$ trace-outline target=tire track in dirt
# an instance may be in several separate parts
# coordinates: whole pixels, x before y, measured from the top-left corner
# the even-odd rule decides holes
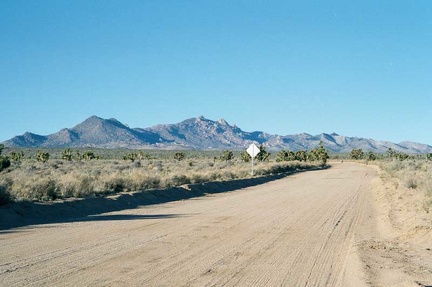
[[[372,170],[364,166],[352,164],[339,164],[330,169],[304,173],[256,186],[221,194],[103,214],[74,222],[23,227],[0,235],[1,248],[0,259],[0,286],[113,286],[117,285],[150,286],[347,286],[344,274],[348,264],[347,255],[353,243],[353,235],[359,223],[363,203],[363,194],[374,175]]]

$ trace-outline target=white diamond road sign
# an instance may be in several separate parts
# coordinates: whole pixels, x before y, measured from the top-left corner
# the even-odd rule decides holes
[[[251,144],[247,150],[248,154],[253,158],[254,158],[260,153],[260,149],[253,143],[254,144]]]

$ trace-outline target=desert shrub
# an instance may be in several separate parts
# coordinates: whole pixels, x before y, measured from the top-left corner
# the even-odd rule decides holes
[[[229,180],[236,179],[237,177],[235,173],[231,171],[227,170],[225,171],[220,174],[221,178],[221,180]]]
[[[251,177],[251,169],[250,164],[245,164],[239,157],[226,161],[219,161],[220,151],[206,154],[195,154],[188,151],[187,156],[188,160],[179,161],[173,158],[174,152],[168,151],[157,155],[157,159],[151,159],[139,162],[109,160],[105,159],[98,161],[74,161],[74,156],[71,162],[66,159],[60,160],[62,156],[62,150],[58,149],[57,154],[52,153],[52,159],[47,163],[38,162],[35,158],[23,160],[19,168],[9,169],[8,178],[14,180],[7,189],[13,198],[17,200],[51,200],[56,198],[79,197],[136,190],[142,190],[152,188],[161,188],[186,184]],[[284,166],[299,164],[291,162],[278,165],[270,160],[262,162],[257,161],[256,165],[260,170],[259,176],[282,171]],[[124,155],[124,150],[120,150],[116,152],[119,159]],[[188,162],[193,162],[192,166]]]
[[[60,186],[60,197],[66,198],[71,197],[73,197],[76,193],[77,182],[75,181],[69,181],[65,182],[62,182]]]
[[[133,167],[136,168],[138,168],[142,166],[140,161],[137,161],[133,163]]]
[[[291,165],[275,165],[270,168],[270,173],[274,174],[286,172],[290,171],[294,169]]]
[[[5,205],[11,202],[12,200],[12,196],[10,192],[10,191],[12,184],[12,180],[8,178],[3,180],[0,183],[0,206]]]
[[[143,190],[151,188],[156,188],[160,186],[160,182],[161,182],[160,178],[156,177],[141,177],[138,184],[136,190],[141,189]]]
[[[4,150],[4,145],[2,144],[0,144],[0,172],[5,169],[9,167],[11,164],[9,157],[5,156],[2,156],[3,148]]]
[[[105,182],[105,186],[106,190],[116,192],[120,192],[124,190],[126,186],[124,178],[119,176],[117,176],[111,178]]]
[[[50,178],[46,178],[44,179],[40,179],[30,186],[28,186],[29,190],[29,199],[36,200],[53,200],[57,198],[58,198],[56,182],[52,179]]]
[[[405,179],[404,182],[405,187],[408,188],[412,189],[416,189],[418,185],[417,180],[417,179],[413,177],[408,175]]]
[[[419,193],[423,193],[424,197],[423,202],[419,203],[428,214],[432,208],[432,165],[429,161],[408,159],[403,161],[397,158],[397,153],[393,151],[393,159],[389,161],[381,162],[380,166],[383,171],[384,178],[390,177],[396,189],[401,188],[412,189]]]
[[[402,167],[402,163],[399,161],[393,161],[395,160],[388,162],[382,162],[380,165],[380,167],[392,177],[395,176],[396,173],[401,170]]]
[[[94,185],[96,180],[94,177],[86,175],[82,175],[78,177],[78,179],[77,184],[74,190],[73,196],[77,197],[83,197],[94,193]]]
[[[0,156],[0,172],[7,168],[11,165],[11,163],[8,157],[6,156]]]

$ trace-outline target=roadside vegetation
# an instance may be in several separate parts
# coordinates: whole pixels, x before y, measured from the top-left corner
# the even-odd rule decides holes
[[[251,173],[250,156],[244,152],[227,150],[223,151],[158,151],[86,149],[48,149],[40,150],[30,149],[8,150],[8,155],[4,155],[1,159],[8,162],[0,173],[0,206],[13,201],[45,201],[75,197],[102,196],[127,191],[135,191],[156,188],[164,188],[186,184],[202,183],[212,181],[224,181],[252,177]],[[267,152],[264,146],[260,146],[260,154],[255,158],[254,176],[261,176],[301,170],[313,169],[325,166],[328,156],[327,152],[322,145],[311,151],[304,151],[293,157],[286,157],[285,154],[292,154],[288,151],[281,151],[275,155]]]
[[[367,163],[373,163],[377,164],[382,172],[381,177],[386,183],[393,182],[393,188],[400,190],[405,190],[411,194],[415,194],[422,201],[420,204],[421,208],[427,213],[432,213],[432,153],[411,155],[393,150],[390,148],[383,154],[375,154],[371,152],[365,152],[361,149],[353,149],[349,155],[349,159]]]
[[[134,191],[155,188],[164,188],[186,184],[202,183],[212,181],[222,181],[247,178],[252,176],[250,162],[251,158],[247,152],[226,150],[222,151],[172,151],[164,150],[84,149],[8,149],[0,144],[0,206],[15,201],[29,200],[34,201],[43,201],[73,197],[101,196],[126,191]],[[383,172],[386,179],[396,182],[397,187],[415,190],[424,195],[423,209],[428,212],[432,212],[432,154],[420,155],[407,155],[390,149],[384,154],[377,154],[354,148],[349,154],[330,155],[321,143],[315,149],[294,151],[282,150],[276,153],[269,153],[264,146],[260,146],[260,152],[255,161],[255,176],[262,176],[298,170],[305,170],[325,166],[328,160],[351,160],[377,164]]]
[[[421,201],[419,206],[428,214],[432,214],[432,161],[428,159],[413,159],[408,158],[403,160],[396,159],[392,159],[380,162],[379,165],[384,174],[383,176],[385,181],[389,182],[393,182],[393,188],[400,190],[405,190],[412,194],[416,195]]]

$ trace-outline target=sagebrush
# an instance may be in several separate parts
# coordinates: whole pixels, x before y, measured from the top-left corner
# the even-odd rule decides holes
[[[0,186],[0,195],[4,194],[3,204],[15,200],[38,200],[43,201],[71,197],[80,197],[104,195],[127,191],[134,191],[155,188],[163,188],[192,183],[198,183],[246,178],[251,176],[251,169],[250,164],[244,162],[239,158],[211,157],[193,157],[184,155],[182,161],[175,157],[158,159],[151,156],[128,157],[124,160],[101,159],[95,160],[70,160],[69,151],[61,155],[64,159],[50,159],[46,161],[41,161],[36,158],[25,159],[9,168],[8,172],[0,174],[0,178],[6,183]],[[258,163],[255,168],[255,175],[264,175],[278,173],[300,169],[305,169],[322,166],[322,162],[278,162],[269,161]]]

